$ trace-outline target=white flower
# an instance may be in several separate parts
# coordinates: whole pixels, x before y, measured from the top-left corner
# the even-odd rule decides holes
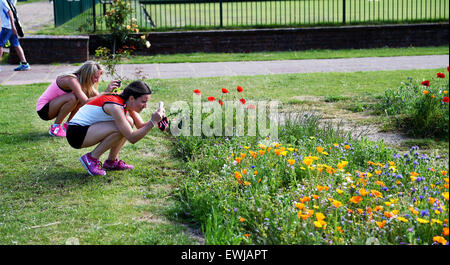
[[[149,41],[145,41],[147,42],[145,44],[147,48],[150,48],[151,45]]]

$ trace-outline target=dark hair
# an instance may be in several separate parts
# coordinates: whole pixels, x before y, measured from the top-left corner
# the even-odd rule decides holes
[[[141,81],[135,81],[131,83],[122,91],[122,92],[119,96],[125,100],[129,100],[127,99],[132,95],[135,99],[143,95],[152,94],[152,92],[150,88],[145,82]]]

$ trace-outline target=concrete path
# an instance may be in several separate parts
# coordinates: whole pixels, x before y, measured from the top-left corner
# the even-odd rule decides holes
[[[410,56],[388,57],[379,57],[336,59],[300,60],[272,61],[234,62],[202,63],[139,64],[126,64],[118,66],[118,71],[122,77],[130,79],[136,79],[138,75],[148,78],[188,78],[205,77],[253,75],[263,75],[293,73],[338,72],[372,71],[393,70],[402,70],[444,68],[448,66],[449,62],[449,55],[432,55],[430,56]],[[36,83],[48,83],[53,81],[57,75],[63,72],[76,70],[79,66],[67,65],[31,65],[31,70],[26,72],[14,72],[15,65],[2,65],[0,75],[0,85],[14,85]],[[111,80],[107,75],[103,75],[103,81]]]

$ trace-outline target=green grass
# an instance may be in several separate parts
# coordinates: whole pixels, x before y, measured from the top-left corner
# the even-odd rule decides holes
[[[363,49],[326,50],[287,51],[281,52],[263,52],[241,53],[197,53],[185,54],[165,55],[143,56],[133,56],[122,63],[131,64],[173,63],[183,63],[188,62],[192,63],[201,62],[213,62],[236,61],[258,61],[281,60],[321,59],[355,58],[362,57],[379,57],[402,56],[435,55],[449,54],[449,46],[440,46],[438,47],[420,47],[398,48],[385,48]]]
[[[136,167],[132,172],[111,172],[101,177],[89,177],[77,159],[92,148],[77,150],[71,148],[64,139],[51,138],[47,132],[51,123],[40,120],[35,111],[35,101],[49,84],[34,84],[21,86],[0,86],[0,98],[7,103],[0,105],[0,153],[5,154],[0,157],[0,244],[65,244],[68,239],[77,238],[81,244],[197,244],[197,238],[191,236],[185,225],[187,221],[181,218],[184,213],[173,194],[189,176],[185,175],[185,162],[175,154],[173,138],[152,130],[146,138],[134,145],[127,143],[121,153],[121,158]],[[157,102],[164,101],[169,109],[171,103],[178,100],[190,101],[193,89],[200,89],[203,96],[220,96],[218,92],[222,86],[233,90],[238,84],[243,87],[248,99],[279,99],[287,104],[294,97],[302,95],[339,97],[372,96],[381,95],[386,88],[395,87],[409,76],[420,79],[434,74],[437,70],[416,70],[412,71],[392,71],[376,72],[295,74],[245,77],[225,77],[215,78],[148,80],[154,92],[149,106],[142,114],[144,119],[148,119]],[[102,84],[100,91],[107,85]]]

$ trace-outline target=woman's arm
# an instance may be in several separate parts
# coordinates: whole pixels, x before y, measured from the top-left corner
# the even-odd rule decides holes
[[[61,78],[59,84],[65,89],[69,89],[72,91],[79,101],[81,105],[83,105],[91,101],[101,95],[98,91],[94,90],[94,92],[95,96],[88,98],[86,94],[82,91],[81,85],[78,80],[74,77],[67,77]],[[113,90],[118,87],[117,81],[112,81],[108,86],[104,93],[101,94],[107,93]]]
[[[162,119],[162,115],[158,111],[153,114],[152,118],[149,122],[141,124],[142,126],[135,131],[133,131],[131,126],[128,121],[126,117],[122,107],[116,104],[105,104],[103,108],[107,114],[111,115],[114,119],[115,123],[118,128],[120,132],[127,140],[133,144],[137,142],[147,135],[148,132]],[[133,114],[136,116],[137,113]],[[134,121],[134,117],[132,116],[132,117]]]
[[[145,125],[149,122],[145,123],[141,116],[137,112],[130,110],[129,109],[129,113],[132,118],[137,129],[139,129],[145,126]]]

